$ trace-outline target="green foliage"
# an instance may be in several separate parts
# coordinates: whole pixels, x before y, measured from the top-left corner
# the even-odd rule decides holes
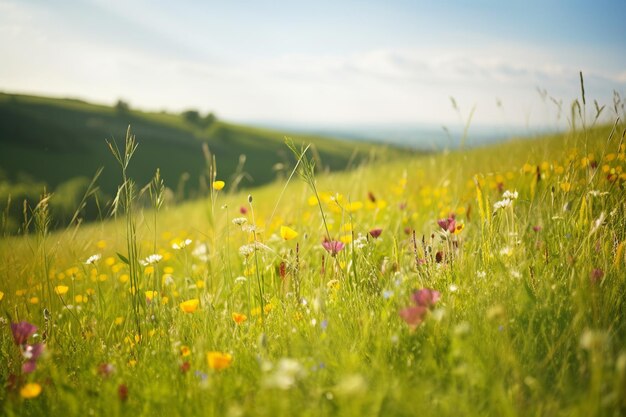
[[[97,219],[99,208],[105,212],[111,197],[117,192],[118,181],[116,164],[104,145],[106,139],[123,137],[129,124],[142,140],[142,151],[136,155],[129,172],[141,187],[149,183],[157,167],[180,200],[207,196],[209,188],[205,184],[205,163],[201,147],[206,144],[220,160],[220,173],[223,179],[240,189],[265,184],[275,180],[281,173],[271,170],[276,164],[288,162],[288,154],[282,142],[285,133],[229,124],[219,120],[211,112],[203,116],[194,110],[178,115],[163,113],[146,113],[131,109],[126,102],[119,101],[115,107],[99,106],[75,100],[0,94],[0,185],[0,201],[5,202],[9,187],[13,190],[12,200],[19,206],[26,197],[30,204],[35,204],[44,187],[53,194],[60,194],[56,199],[62,214],[55,213],[54,218],[64,224],[66,213],[71,213],[74,201],[59,201],[62,196],[74,197],[78,193],[79,183],[85,184],[84,178],[91,178],[98,167],[104,168],[98,180],[98,204],[91,198],[83,216],[89,220]],[[316,144],[325,169],[340,170],[347,168],[356,147],[355,164],[368,159],[370,146],[311,136],[302,136],[300,140]],[[398,151],[377,147],[379,157],[399,155]],[[19,209],[10,211],[12,224],[20,224]],[[242,154],[246,162],[244,175],[241,166]],[[56,189],[62,185],[61,194]],[[182,179],[181,187],[175,186]]]

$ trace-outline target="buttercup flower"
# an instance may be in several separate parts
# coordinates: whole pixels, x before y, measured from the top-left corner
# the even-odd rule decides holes
[[[24,398],[27,399],[31,399],[36,397],[40,395],[42,388],[38,383],[28,383],[22,387],[20,391],[20,395]]]
[[[191,299],[180,303],[180,307],[183,312],[188,313],[192,313],[196,311],[199,305],[199,300],[197,299]]]
[[[298,236],[298,233],[294,230],[287,226],[281,226],[280,231],[280,236],[285,240],[289,240],[293,239]]]
[[[207,359],[208,365],[210,369],[218,370],[222,370],[228,368],[231,364],[233,359],[232,354],[215,351],[211,351],[207,353]]]
[[[232,315],[232,319],[234,320],[236,324],[240,324],[246,321],[247,320],[247,316],[245,314],[233,312]]]

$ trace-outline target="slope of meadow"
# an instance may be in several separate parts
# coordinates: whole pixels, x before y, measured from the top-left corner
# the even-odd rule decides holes
[[[350,172],[319,176],[308,184],[296,175],[289,181],[256,189],[250,194],[225,194],[218,182],[207,200],[159,210],[135,211],[133,216],[47,234],[45,203],[33,213],[38,232],[26,237],[5,238],[0,244],[0,306],[4,315],[0,341],[1,407],[5,415],[251,416],[332,415],[620,416],[626,413],[626,278],[625,269],[626,216],[624,124],[536,140],[516,141],[486,148],[417,157],[397,163],[363,165]],[[306,178],[308,163],[305,157],[299,166]]]
[[[106,211],[106,205],[116,193],[119,180],[116,164],[105,141],[122,141],[129,125],[142,141],[129,172],[140,185],[148,183],[158,167],[177,200],[207,195],[205,180],[207,165],[203,145],[220,158],[220,177],[229,180],[229,188],[257,186],[271,182],[284,175],[290,154],[283,144],[283,139],[290,133],[244,126],[199,116],[195,119],[184,114],[156,113],[94,104],[72,99],[61,99],[0,93],[0,199],[3,210],[10,194],[13,202],[10,209],[12,231],[18,230],[21,219],[21,203],[25,198],[31,203],[38,199],[44,187],[54,195],[50,203],[58,223],[68,222],[97,169],[104,169],[98,179],[100,210],[93,204],[89,204],[81,215],[91,221]],[[306,136],[299,135],[298,140],[312,144],[326,170],[342,170],[369,159],[373,149],[379,157],[400,155],[400,151],[377,145],[358,143],[312,135]]]

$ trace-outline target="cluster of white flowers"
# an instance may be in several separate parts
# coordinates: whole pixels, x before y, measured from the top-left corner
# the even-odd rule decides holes
[[[180,250],[183,249],[188,246],[192,243],[192,240],[190,239],[185,239],[185,240],[179,243],[175,243],[172,245],[172,249],[176,250]]]
[[[255,245],[253,244],[248,244],[241,246],[239,249],[239,253],[241,256],[246,257],[246,258],[254,253],[255,249]]]
[[[353,245],[356,249],[360,249],[364,248],[367,244],[367,237],[362,235],[363,234],[359,233],[358,238],[353,241]]]
[[[173,276],[170,274],[168,274],[163,277],[163,283],[165,286],[169,286],[174,284],[175,282]]]
[[[145,266],[155,264],[161,261],[163,257],[161,255],[157,254],[152,254],[145,258],[144,260],[140,261],[143,266]]]
[[[101,254],[95,254],[91,256],[85,261],[86,266],[87,265],[91,265],[94,264],[101,259]]]
[[[232,223],[238,226],[243,226],[246,222],[247,224],[247,218],[243,217],[237,217],[232,220]]]
[[[499,253],[501,254],[499,255],[505,256],[509,256],[509,257],[513,255],[513,249],[510,247],[506,246],[502,248],[501,249]]]
[[[514,200],[518,198],[518,192],[516,191],[510,192],[512,191],[506,190],[503,194],[503,198],[507,199]]]
[[[201,244],[197,246],[196,246],[192,253],[192,255],[202,262],[207,262],[209,258],[209,252],[208,245],[206,244]]]
[[[261,363],[262,370],[269,374],[264,378],[264,385],[269,388],[275,388],[285,390],[287,390],[294,386],[298,380],[303,378],[306,376],[306,372],[304,368],[297,360],[289,358],[281,358],[275,367],[269,362]]]
[[[503,194],[503,199],[499,201],[497,201],[494,205],[494,212],[500,210],[498,209],[503,209],[512,206],[514,199],[515,201],[518,197],[518,192],[516,191],[510,192],[512,191],[506,190]]]
[[[592,190],[587,193],[590,195],[596,197],[604,196],[609,194],[609,192],[601,192],[596,190]]]
[[[243,231],[249,233],[253,233],[258,232],[258,230],[255,225],[251,225],[249,224],[247,225],[243,225],[242,228]]]

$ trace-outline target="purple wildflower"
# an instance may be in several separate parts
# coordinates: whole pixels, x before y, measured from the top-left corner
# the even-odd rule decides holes
[[[415,304],[422,307],[429,308],[433,306],[437,303],[441,296],[439,291],[434,290],[432,289],[424,288],[413,292],[412,299]]]
[[[413,330],[422,323],[427,312],[427,308],[422,306],[411,306],[400,310],[399,315],[409,326]]]
[[[34,325],[25,321],[17,323],[11,323],[11,329],[15,343],[15,344],[20,346],[26,344],[28,338],[36,332],[38,328]]]
[[[450,233],[454,233],[454,232],[456,228],[456,221],[454,217],[449,217],[446,219],[441,219],[437,221],[438,225],[445,231],[447,231]]]
[[[322,244],[322,246],[332,255],[330,256],[334,256],[344,248],[344,243],[335,240],[329,241],[325,240]]]

